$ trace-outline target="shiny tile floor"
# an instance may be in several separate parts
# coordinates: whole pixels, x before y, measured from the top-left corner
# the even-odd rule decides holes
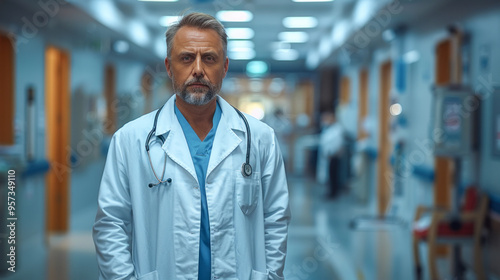
[[[349,225],[353,218],[370,213],[373,207],[356,202],[350,195],[344,194],[333,200],[328,200],[323,197],[325,186],[317,185],[311,179],[291,176],[289,180],[291,199],[292,220],[289,231],[288,254],[286,264],[285,275],[287,280],[308,279],[372,280],[412,280],[410,230],[403,227],[377,227],[369,226],[356,230],[351,229]],[[95,213],[95,204],[79,211],[71,217],[71,230],[69,234],[53,237],[46,239],[42,236],[37,236],[23,242],[19,249],[17,273],[0,276],[8,280],[27,279],[71,280],[96,279],[98,274],[95,253],[91,235],[91,229]],[[95,168],[87,168],[86,171],[73,173],[73,182],[85,181],[89,185],[89,178],[97,184],[100,176],[90,176],[86,172],[95,173]]]
[[[326,191],[326,187],[316,184],[312,180],[292,177],[289,181],[291,192],[291,202],[293,219],[290,227],[289,250],[286,271],[287,279],[319,279],[364,280],[413,279],[411,264],[411,242],[409,228],[396,225],[374,225],[368,220],[362,226],[355,229],[351,228],[351,222],[356,219],[374,213],[373,206],[360,204],[350,195],[345,193],[334,199],[326,199],[323,195]]]

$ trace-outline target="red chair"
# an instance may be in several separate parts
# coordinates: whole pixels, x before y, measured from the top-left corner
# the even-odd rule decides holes
[[[483,234],[483,228],[488,206],[488,196],[485,194],[479,194],[477,187],[469,187],[466,191],[464,200],[459,215],[453,215],[450,211],[443,209],[431,208],[420,206],[417,209],[414,221],[413,234],[413,243],[414,257],[417,279],[421,279],[422,271],[418,246],[420,241],[427,241],[428,245],[428,256],[430,279],[435,280],[439,278],[436,265],[436,249],[438,244],[455,244],[462,245],[465,243],[472,243],[474,247],[474,269],[478,280],[485,280],[482,260],[481,241]],[[424,216],[427,212],[428,216]]]

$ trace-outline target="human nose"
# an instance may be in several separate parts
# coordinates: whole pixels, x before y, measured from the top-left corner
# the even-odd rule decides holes
[[[194,63],[193,76],[197,78],[202,77],[204,76],[204,72],[203,67],[202,60],[200,55],[199,54],[196,58]]]

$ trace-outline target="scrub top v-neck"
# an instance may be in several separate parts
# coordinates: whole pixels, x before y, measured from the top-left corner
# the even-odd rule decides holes
[[[206,174],[216,131],[221,117],[221,109],[218,102],[212,122],[212,128],[203,141],[200,140],[200,139],[186,119],[175,104],[174,110],[186,138],[198,179],[201,196],[201,212],[200,235],[199,265],[198,276],[198,280],[207,280],[211,279],[211,259],[210,236],[210,231],[209,216],[206,199],[205,182]]]

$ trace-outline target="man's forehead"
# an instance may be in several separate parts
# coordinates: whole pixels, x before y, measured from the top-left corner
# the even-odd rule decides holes
[[[222,42],[216,31],[209,29],[202,29],[195,27],[185,26],[180,28],[176,34],[173,41],[173,49],[179,51],[191,49],[198,49],[206,51],[211,50],[215,51],[222,50]]]

